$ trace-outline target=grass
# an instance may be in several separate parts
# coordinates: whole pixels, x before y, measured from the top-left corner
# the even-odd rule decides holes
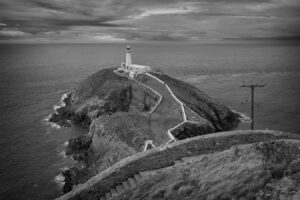
[[[226,107],[220,104],[216,101],[195,87],[183,81],[176,79],[164,74],[158,74],[151,74],[154,75],[163,81],[167,83],[174,93],[179,100],[180,100],[187,106],[204,118],[210,121],[215,127],[218,131],[222,131],[229,130],[235,127],[239,123],[238,116]]]
[[[277,141],[272,143],[270,142],[249,144],[234,146],[227,150],[215,153],[192,157],[186,162],[162,169],[160,173],[139,183],[137,187],[126,192],[122,195],[114,198],[114,200],[123,199],[154,199],[159,200],[206,199],[254,199],[257,194],[273,177],[275,171],[284,171],[287,167],[289,162],[287,157],[290,152],[290,145],[289,141]],[[259,147],[273,149],[273,155],[269,159],[267,168],[264,167],[265,153]],[[299,152],[295,151],[300,145],[299,141],[293,144],[293,151],[297,152],[297,156],[293,155],[293,160],[300,156]],[[281,146],[280,151],[275,150],[279,146]]]
[[[162,135],[166,135],[167,130],[168,130],[173,127],[182,122],[182,118],[180,106],[173,98],[168,91],[165,86],[158,82],[158,81],[148,77],[148,76],[141,74],[137,77],[139,81],[150,87],[158,92],[163,96],[163,100],[162,101],[155,111],[149,116],[151,129],[155,132]]]
[[[169,139],[165,132],[160,135],[160,131],[156,131],[162,128],[154,123],[161,123],[160,121],[154,122],[150,122],[148,113],[122,113],[118,112],[120,113],[115,113],[109,116],[102,116],[95,120],[93,124],[95,129],[92,141],[92,147],[94,154],[93,156],[95,160],[96,165],[100,171],[110,166],[121,159],[143,150],[144,142],[146,140],[153,140],[156,146],[164,142],[169,140]]]

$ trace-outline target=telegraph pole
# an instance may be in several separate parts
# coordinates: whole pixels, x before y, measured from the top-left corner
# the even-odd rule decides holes
[[[254,89],[258,87],[263,87],[266,85],[264,84],[250,84],[248,85],[243,85],[240,87],[246,87],[251,88],[251,130],[255,129],[254,128]]]

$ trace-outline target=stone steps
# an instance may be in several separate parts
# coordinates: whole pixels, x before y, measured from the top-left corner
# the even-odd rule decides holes
[[[129,182],[127,181],[129,180],[127,180],[122,183],[122,184],[124,188],[124,190],[130,189],[130,187],[131,187]]]
[[[182,158],[181,158],[175,161],[175,166],[177,164],[188,163],[192,162],[192,161],[194,157],[184,157]]]
[[[118,193],[116,189],[114,188],[110,190],[110,191],[113,197],[114,196],[118,194]]]
[[[145,179],[155,175],[161,172],[161,169],[155,169],[157,170],[142,171],[136,174],[135,174],[130,178],[129,178],[123,182],[121,184],[117,185],[108,192],[105,195],[105,196],[100,197],[100,200],[108,200],[116,196],[125,191],[133,188],[137,186],[138,183]],[[175,165],[177,164],[181,164],[185,163],[190,162],[192,161],[193,157],[185,157],[175,161]]]
[[[137,182],[142,179],[142,177],[140,173],[136,174],[134,174],[134,178],[136,181]]]
[[[160,169],[156,170],[146,171],[143,171],[133,175],[133,177],[129,178],[123,182],[122,183],[122,184],[117,185],[108,192],[103,196],[100,197],[100,200],[108,200],[121,193],[125,191],[133,188],[136,187],[137,184],[144,179],[159,173]]]
[[[112,197],[112,196],[111,192],[109,192],[105,194],[105,196],[106,200]]]
[[[103,196],[100,197],[100,200],[108,200],[116,196],[125,191],[133,188],[137,186],[137,184],[143,180],[144,180],[161,172],[161,169],[155,169],[157,170],[142,171],[134,175],[123,182],[121,184],[117,185],[108,192]],[[175,161],[175,165],[177,164],[181,164],[192,161],[193,157],[185,157]]]
[[[184,161],[180,159],[175,161],[175,165],[180,164],[182,164]]]
[[[137,182],[134,178],[128,178],[128,183],[129,181],[130,188],[132,188],[136,186]]]
[[[184,157],[180,159],[184,162],[191,162],[193,159],[193,157]]]
[[[117,185],[116,188],[117,192],[120,193],[124,191],[125,189],[123,185]]]

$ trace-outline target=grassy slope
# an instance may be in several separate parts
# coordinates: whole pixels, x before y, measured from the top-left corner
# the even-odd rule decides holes
[[[201,116],[209,120],[215,127],[219,131],[229,130],[236,126],[238,122],[238,116],[231,111],[226,107],[220,104],[201,91],[195,87],[183,81],[176,79],[164,74],[153,74],[162,80],[167,83],[177,97],[178,98],[195,111]]]
[[[157,132],[157,134],[166,135],[167,130],[182,122],[183,121],[180,108],[180,105],[175,101],[166,88],[166,87],[157,81],[142,74],[138,76],[138,80],[145,84],[149,86],[158,92],[163,96],[163,100],[162,101],[155,111],[150,117],[150,122],[151,122],[150,126],[153,131],[153,132]]]
[[[286,139],[281,141],[250,144],[235,146],[227,150],[220,152],[193,157],[181,164],[176,164],[175,166],[162,169],[161,172],[143,181],[139,182],[138,186],[115,197],[114,200],[124,199],[129,199],[133,200],[138,199],[184,200],[188,199],[192,200],[197,199],[254,199],[262,188],[272,179],[288,179],[288,177],[282,177],[283,173],[288,167],[290,161],[300,156],[299,148],[300,142],[296,141],[291,142]],[[297,196],[297,189],[300,183],[289,181],[293,185],[288,187],[294,189],[294,191],[290,190],[287,199],[293,199],[292,196]],[[283,189],[285,186],[281,186]]]
[[[116,113],[109,116],[103,116],[93,122],[95,132],[89,134],[93,134],[92,143],[92,148],[94,152],[95,160],[98,166],[99,171],[105,169],[121,159],[143,150],[145,140],[153,140],[156,146],[157,145],[167,141],[169,139],[165,133],[161,134],[154,129],[149,119],[149,115],[146,113]]]
[[[111,81],[115,80],[119,81],[121,80],[126,81],[127,79],[123,77],[121,77],[115,74],[112,69],[103,69],[93,74],[80,83],[76,88],[72,90],[72,98],[75,102],[76,103],[80,103],[85,100],[93,96],[103,97],[104,94],[105,96],[105,91],[103,87],[105,85],[106,81]]]

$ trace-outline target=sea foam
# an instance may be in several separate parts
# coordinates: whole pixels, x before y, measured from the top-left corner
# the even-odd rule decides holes
[[[64,144],[65,147],[67,147],[69,143],[67,140]]]
[[[62,174],[61,172],[59,175],[58,173],[58,175],[54,177],[54,182],[61,188],[64,186],[65,182],[65,178]]]
[[[62,127],[56,123],[52,122],[49,121],[50,117],[51,119],[52,114],[51,114],[49,115],[48,116],[44,118],[44,120],[46,123],[48,125],[54,128],[59,129]]]
[[[59,104],[54,105],[53,108],[55,113],[58,114],[57,110],[62,107],[66,106],[65,99],[69,97],[67,96],[71,93],[69,92],[67,93],[66,93],[61,96]],[[54,128],[58,129],[62,127],[56,123],[52,122],[49,121],[50,117],[51,119],[52,114],[51,114],[49,115],[47,117],[46,116],[44,120],[45,120],[47,124]]]
[[[252,121],[250,117],[249,117],[244,113],[239,112],[234,110],[230,110],[233,112],[239,115],[239,120],[240,118],[241,122],[247,123],[251,123],[251,121]]]
[[[59,156],[61,156],[63,158],[67,158],[69,156],[66,155],[66,151],[61,151],[60,153],[59,151]]]
[[[70,92],[63,94],[60,100],[59,104],[54,105],[53,108],[55,112],[56,114],[57,112],[57,110],[62,107],[66,106],[65,101],[65,100],[68,96],[70,93]]]

